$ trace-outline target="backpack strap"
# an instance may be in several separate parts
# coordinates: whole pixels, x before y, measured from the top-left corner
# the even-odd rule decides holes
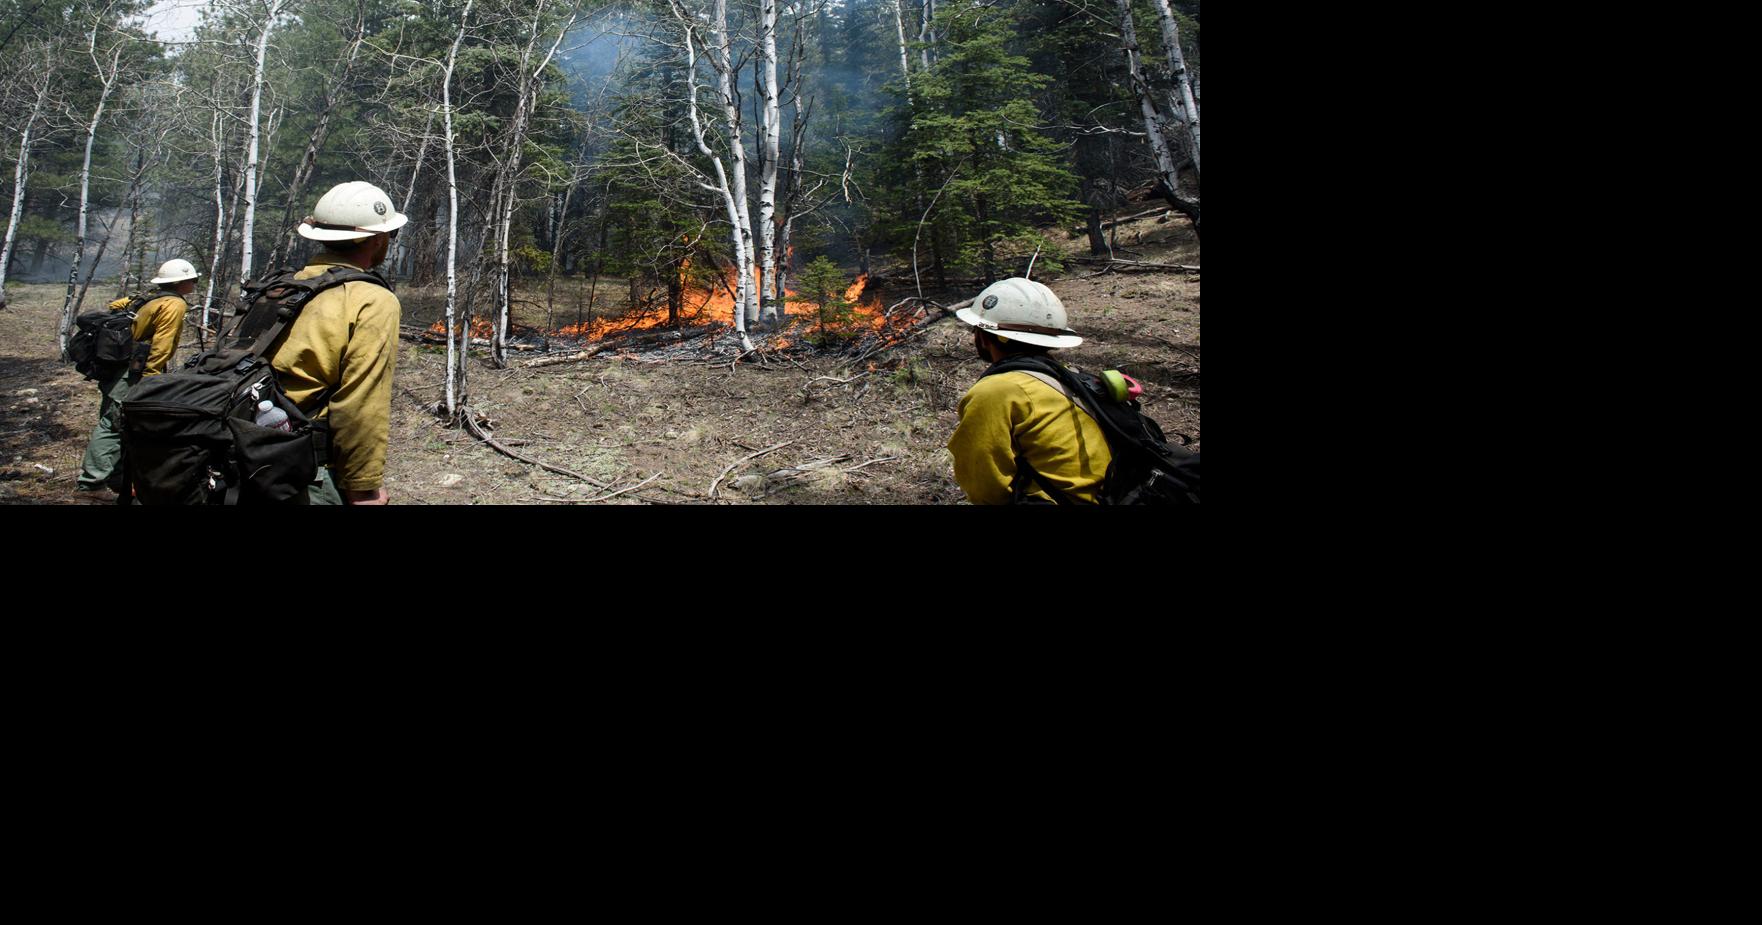
[[[1035,355],[1019,355],[1012,357],[1007,357],[987,369],[980,378],[1007,372],[1024,372],[1058,391],[1100,423],[1103,416],[1093,407],[1069,368],[1046,357]]]
[[[1054,389],[1091,417],[1099,420],[1098,414],[1084,402],[1079,400],[1080,390],[1067,385],[1056,373],[1064,367],[1047,358],[1036,356],[1017,356],[1004,359],[986,370],[980,378],[1007,372],[1023,372]],[[1052,484],[1040,473],[1032,467],[1024,456],[1016,456],[1017,474],[1012,483],[1013,503],[1022,504],[1027,496],[1030,482],[1036,484],[1057,504],[1062,506],[1076,504],[1064,492]]]
[[[1028,495],[1029,482],[1035,483],[1059,506],[1068,506],[1076,504],[1064,492],[1052,484],[1047,479],[1031,466],[1025,457],[1017,456],[1017,474],[1011,485],[1012,493],[1012,504],[1024,504]]]
[[[273,322],[256,338],[249,348],[250,354],[262,358],[267,350],[298,317],[305,305],[318,295],[328,290],[354,281],[369,282],[391,291],[391,284],[377,272],[359,270],[351,267],[333,266],[324,273],[307,280],[292,280],[292,273],[284,273],[260,287],[259,294],[279,286],[293,287],[305,291],[292,297],[282,306]]]

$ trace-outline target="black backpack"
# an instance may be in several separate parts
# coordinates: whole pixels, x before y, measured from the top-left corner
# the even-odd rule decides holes
[[[161,294],[133,296],[124,309],[105,309],[81,313],[75,320],[76,330],[68,345],[68,353],[76,368],[86,379],[98,381],[118,375],[131,369],[143,369],[151,349],[151,342],[134,340],[133,327],[139,309]]]
[[[1100,503],[1108,505],[1167,505],[1200,503],[1200,455],[1168,441],[1156,421],[1144,414],[1137,400],[1116,401],[1101,378],[1073,369],[1044,356],[1026,355],[1006,358],[990,367],[981,377],[1014,371],[1038,373],[1051,376],[1064,385],[1066,391],[1101,427],[1107,439],[1112,459],[1100,490]],[[1071,503],[1022,461],[1019,467],[1059,504]],[[1016,493],[1018,501],[1026,494],[1027,477],[1019,479]]]
[[[138,501],[143,504],[307,504],[307,488],[328,460],[329,429],[326,423],[309,418],[282,390],[266,353],[315,295],[348,282],[361,281],[392,288],[378,273],[335,266],[322,275],[308,280],[294,280],[295,270],[285,270],[262,281],[247,281],[240,321],[231,332],[217,339],[215,349],[189,360],[182,371],[143,379],[123,403],[124,462]],[[256,425],[259,402],[266,400],[287,413],[288,431]]]

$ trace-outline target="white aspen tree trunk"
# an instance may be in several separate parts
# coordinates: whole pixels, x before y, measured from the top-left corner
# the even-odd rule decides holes
[[[1118,0],[1122,21],[1122,45],[1127,57],[1131,82],[1138,97],[1148,140],[1161,177],[1172,194],[1178,192],[1177,164],[1162,132],[1161,123],[1150,88],[1142,75],[1139,60],[1140,50],[1136,38],[1130,0]]]
[[[742,287],[751,288],[751,252],[743,250],[751,233],[743,234],[745,224],[723,160],[707,143],[697,105],[696,59],[694,42],[698,42],[691,14],[680,6],[679,0],[669,0],[673,12],[685,34],[684,45],[688,60],[686,76],[690,89],[688,96],[688,112],[698,150],[714,165],[718,182],[715,186],[700,182],[702,188],[721,195],[732,227],[731,235],[738,265],[737,295],[733,311],[733,325],[743,349],[750,352],[754,348],[747,334]],[[714,51],[706,48],[711,54],[712,66],[717,70],[725,90],[728,76],[716,61]],[[725,6],[719,0],[717,22],[724,27],[718,34],[719,39],[725,32]]]
[[[30,172],[29,163],[33,130],[47,102],[52,84],[50,69],[46,67],[42,75],[33,109],[22,130],[18,157],[16,162],[13,202],[3,247],[0,247],[0,309],[6,305],[5,281],[16,246],[18,228],[22,220],[26,189]]]
[[[902,0],[895,0],[894,8],[902,73],[908,100],[911,95],[911,83],[907,40],[905,34],[903,23]]]
[[[727,128],[732,172],[732,193],[737,216],[739,275],[738,300],[744,308],[745,322],[740,330],[744,332],[750,324],[758,320],[758,302],[756,289],[754,245],[746,179],[747,169],[739,107],[734,90],[735,79],[731,36],[727,27],[727,0],[715,0],[714,11],[715,44],[710,58],[717,73]]]
[[[934,0],[924,0],[919,38],[922,44],[921,53],[921,62],[924,70],[929,71],[934,61],[933,53],[934,35],[932,31],[932,23],[935,7]]]
[[[70,268],[59,333],[60,356],[63,361],[68,360],[67,348],[74,321],[79,272],[83,261],[88,227],[91,164],[96,132],[101,121],[110,95],[117,83],[122,47],[120,42],[113,48],[107,73],[96,55],[97,26],[94,27],[90,37],[89,49],[101,83],[101,91],[92,120],[88,126],[83,164],[81,174],[80,195],[75,248]]]
[[[1180,41],[1178,24],[1167,0],[1155,0],[1172,72],[1178,95],[1170,101],[1175,104],[1174,111],[1186,128],[1191,147],[1191,155],[1195,175],[1200,175],[1200,125],[1198,105],[1193,95]]]
[[[224,182],[224,133],[223,114],[217,111],[211,120],[211,138],[213,145],[215,220],[212,254],[198,335],[200,347],[206,349],[206,332],[212,328],[211,318],[223,249],[225,245],[226,218]]]
[[[784,291],[781,276],[777,271],[776,249],[777,229],[776,220],[777,168],[780,157],[781,115],[778,86],[776,28],[778,17],[777,0],[760,0],[760,73],[764,103],[760,130],[763,146],[763,163],[760,180],[759,201],[760,256],[759,264],[763,269],[763,290],[759,317],[763,324],[775,326],[778,321],[777,309]]]
[[[461,18],[459,31],[450,51],[443,75],[443,101],[444,139],[448,173],[449,210],[448,225],[446,322],[448,338],[448,369],[446,383],[446,407],[450,419],[457,421],[465,399],[465,377],[470,335],[470,323],[461,323],[458,317],[456,268],[458,223],[458,199],[450,85],[474,0],[468,0]],[[459,340],[455,343],[455,328],[459,331]]]
[[[260,130],[259,123],[267,48],[275,20],[282,10],[280,0],[273,0],[268,5],[262,30],[257,45],[245,174],[246,187],[243,208],[242,254],[239,280],[241,287],[250,279],[253,271],[255,217],[258,183]]]

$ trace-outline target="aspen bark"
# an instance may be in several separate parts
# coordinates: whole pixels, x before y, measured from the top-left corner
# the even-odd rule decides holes
[[[30,173],[29,161],[31,155],[33,130],[47,104],[53,83],[51,66],[45,61],[32,110],[22,129],[14,181],[13,202],[3,246],[0,250],[0,309],[6,305],[5,282],[17,244],[17,231],[23,216],[26,189]]]
[[[911,92],[911,83],[907,40],[905,34],[903,23],[902,0],[895,0],[894,9],[902,73],[907,97],[910,98]]]
[[[278,0],[271,0],[266,9],[263,27],[257,45],[245,174],[245,196],[243,207],[242,255],[239,279],[241,287],[250,279],[253,271],[255,217],[258,184],[261,105],[267,49],[274,22],[284,6]]]
[[[922,44],[921,51],[921,61],[923,68],[926,72],[931,68],[935,60],[933,52],[935,35],[932,30],[932,22],[934,15],[935,5],[934,0],[924,0],[919,38]]]
[[[778,86],[776,28],[778,17],[777,0],[760,0],[760,75],[764,102],[760,130],[763,156],[760,180],[759,207],[760,251],[758,265],[763,268],[763,289],[760,313],[761,323],[774,326],[778,321],[777,308],[783,294],[776,258],[777,227],[776,223],[777,167],[780,155],[781,119]]]
[[[1171,203],[1184,212],[1192,219],[1197,233],[1199,226],[1199,208],[1196,204],[1180,198],[1178,182],[1178,166],[1162,130],[1162,121],[1158,113],[1150,87],[1143,77],[1140,65],[1140,48],[1137,42],[1130,0],[1117,0],[1121,13],[1122,46],[1127,58],[1131,82],[1138,98],[1146,129],[1147,141],[1152,150],[1160,177],[1166,185]]]
[[[751,350],[752,346],[747,334],[745,303],[745,294],[752,284],[750,241],[750,231],[743,220],[743,209],[737,199],[722,158],[708,145],[697,106],[696,46],[701,43],[694,26],[695,18],[675,0],[669,0],[672,11],[685,34],[684,48],[687,54],[686,78],[689,85],[688,112],[698,150],[714,165],[718,183],[714,186],[700,182],[700,186],[721,196],[731,225],[732,242],[737,262],[736,298],[733,313],[734,327],[744,349]],[[725,36],[726,10],[723,0],[718,0],[718,39]],[[706,46],[706,51],[711,51],[712,65],[717,70],[726,92],[728,76],[716,63],[713,51]],[[739,148],[737,134],[734,147]]]
[[[83,261],[88,225],[91,164],[97,130],[107,106],[108,100],[118,81],[122,48],[120,41],[112,48],[108,72],[97,56],[96,46],[97,28],[95,25],[89,39],[89,52],[96,67],[101,85],[100,95],[91,121],[87,128],[84,160],[81,172],[80,195],[75,248],[71,262],[59,333],[60,357],[65,362],[68,358],[67,349],[74,322],[79,272]]]
[[[737,290],[739,303],[744,307],[743,333],[758,317],[758,302],[756,288],[754,246],[746,180],[746,159],[739,106],[734,91],[735,75],[732,54],[732,38],[727,27],[727,0],[715,0],[714,9],[715,46],[711,49],[711,65],[717,71],[720,91],[728,134],[731,165],[731,191],[737,220],[739,285]]]
[[[1167,0],[1155,0],[1173,77],[1178,93],[1170,99],[1178,118],[1186,128],[1191,148],[1191,156],[1195,175],[1200,175],[1200,123],[1198,106],[1193,94],[1181,46],[1178,25]]]
[[[210,266],[198,334],[199,345],[206,350],[206,331],[212,330],[211,317],[226,231],[226,217],[224,187],[224,169],[223,158],[224,130],[222,114],[217,111],[211,121],[211,139],[213,146],[215,219]]]
[[[458,318],[456,266],[458,226],[458,196],[450,85],[474,0],[467,0],[456,39],[451,48],[443,73],[443,102],[444,140],[448,174],[449,213],[448,224],[446,324],[448,339],[448,369],[446,383],[446,409],[450,419],[457,421],[466,396],[466,363],[470,338],[470,321]]]

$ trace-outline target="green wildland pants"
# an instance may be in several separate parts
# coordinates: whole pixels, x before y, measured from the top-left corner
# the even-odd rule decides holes
[[[132,386],[139,378],[121,373],[114,378],[102,380],[100,386],[102,396],[100,418],[91,436],[83,460],[77,486],[84,490],[94,490],[100,487],[108,487],[121,493],[127,489],[123,469],[120,463],[123,452],[122,435],[122,406]]]
[[[320,467],[317,476],[308,487],[308,505],[332,505],[339,506],[344,503],[339,491],[334,484],[330,469],[326,467]]]

